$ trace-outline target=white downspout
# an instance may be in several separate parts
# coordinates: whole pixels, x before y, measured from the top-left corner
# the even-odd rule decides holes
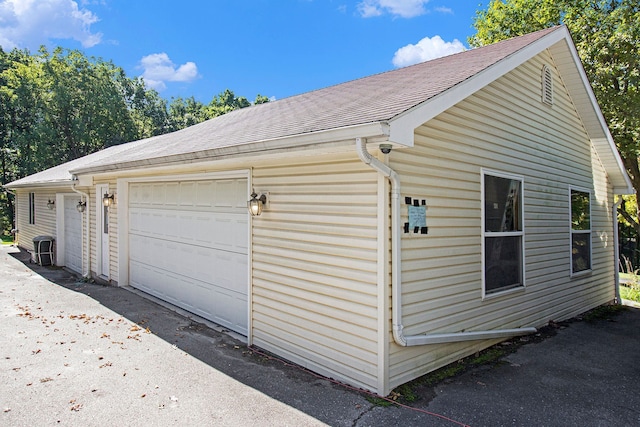
[[[622,300],[620,296],[619,266],[619,243],[618,220],[618,216],[617,211],[622,201],[622,197],[619,196],[613,206],[613,224],[614,246],[614,272],[615,300],[615,304],[621,304]]]
[[[84,214],[85,212],[85,247],[87,259],[87,266],[86,273],[83,274],[83,277],[90,279],[91,277],[90,260],[91,262],[90,249],[90,199],[88,194],[76,189],[75,187],[77,183],[77,178],[74,174],[73,179],[73,183],[71,189],[82,196],[84,196],[86,204]]]
[[[401,186],[398,174],[388,166],[372,156],[367,150],[365,138],[356,138],[356,150],[361,161],[388,178],[391,184],[391,225],[392,229],[391,236],[392,288],[392,326],[394,339],[397,344],[403,346],[412,346],[465,341],[491,339],[529,334],[537,332],[536,328],[532,327],[484,331],[462,332],[405,336],[403,331],[402,316],[402,291],[401,268],[400,203]]]

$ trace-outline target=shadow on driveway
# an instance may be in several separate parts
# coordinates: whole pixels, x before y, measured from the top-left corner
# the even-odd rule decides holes
[[[271,397],[328,424],[351,426],[371,405],[365,398],[364,394],[350,390],[292,364],[247,347],[246,343],[229,334],[226,330],[203,320],[187,313],[182,314],[153,301],[153,297],[142,296],[138,291],[84,281],[73,274],[59,267],[42,266],[30,262],[30,254],[24,250],[16,251],[10,254],[40,276],[64,288],[86,295],[144,329],[148,328],[151,333],[226,375]]]
[[[410,410],[394,406],[385,407],[372,404],[365,393],[351,390],[295,366],[256,352],[223,330],[190,318],[127,289],[82,282],[65,270],[55,267],[43,267],[29,263],[29,253],[15,251],[12,256],[41,276],[60,286],[87,296],[143,328],[147,328],[156,336],[220,372],[264,394],[331,426],[451,426],[455,425],[486,426],[585,426],[640,425],[640,308],[629,308],[616,314],[602,309],[605,316],[591,320],[588,314],[554,326],[547,334],[520,338],[530,344],[518,345],[490,363],[474,365],[463,372],[435,382],[417,381],[408,386],[414,395]],[[251,402],[237,402],[245,406]]]

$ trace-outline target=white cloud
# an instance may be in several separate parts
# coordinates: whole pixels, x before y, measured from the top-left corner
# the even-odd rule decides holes
[[[79,8],[78,3],[72,0],[0,0],[0,45],[5,50],[25,47],[34,49],[45,43],[50,39],[73,39],[79,41],[83,47],[91,47],[101,42],[102,33],[91,33],[91,25],[99,21],[98,17],[88,10]]]
[[[433,9],[437,12],[447,14],[453,14],[453,9],[452,9],[448,7],[440,6]]]
[[[410,44],[401,48],[396,51],[392,60],[394,66],[399,67],[407,66],[460,52],[466,49],[462,42],[456,39],[451,42],[446,42],[439,36],[437,35],[431,38],[425,37],[416,44]]]
[[[190,82],[194,80],[198,77],[198,71],[195,62],[187,62],[179,66],[174,64],[166,53],[157,53],[145,56],[141,59],[139,67],[143,69],[142,77],[149,86],[159,91],[166,88],[166,82]]]
[[[359,12],[364,18],[379,16],[385,13],[388,13],[405,18],[410,18],[427,13],[425,6],[430,0],[362,0],[357,7]]]

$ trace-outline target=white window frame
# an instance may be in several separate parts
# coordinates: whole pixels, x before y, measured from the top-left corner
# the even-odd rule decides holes
[[[525,253],[525,224],[524,217],[525,213],[524,204],[524,177],[522,176],[481,168],[481,227],[482,241],[481,245],[482,269],[482,300],[489,298],[515,292],[522,292],[526,288]],[[491,232],[486,230],[485,193],[485,176],[488,175],[494,177],[520,181],[520,188],[519,201],[521,209],[520,219],[521,223],[520,225],[521,231],[509,232]],[[493,237],[517,237],[521,238],[521,262],[522,282],[521,286],[514,287],[501,290],[500,289],[487,292],[486,273],[486,239]]]
[[[571,277],[581,276],[591,274],[593,270],[593,242],[592,211],[592,193],[590,189],[574,186],[569,186],[568,198],[569,204],[569,251],[570,273]],[[572,195],[574,191],[589,194],[589,230],[574,230],[573,227]],[[589,234],[589,268],[587,269],[574,272],[573,259],[573,238],[574,234]]]

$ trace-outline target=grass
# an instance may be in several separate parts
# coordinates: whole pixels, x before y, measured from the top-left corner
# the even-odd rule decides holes
[[[1,235],[0,237],[2,244],[9,245],[13,243],[13,238],[10,236]]]
[[[619,273],[619,276],[620,280],[625,280],[625,279],[630,282],[636,282],[640,281],[637,279],[639,279],[637,275],[632,273]]]
[[[620,295],[622,299],[628,300],[640,303],[640,286],[631,282],[630,286],[624,285],[621,284],[620,289]]]

